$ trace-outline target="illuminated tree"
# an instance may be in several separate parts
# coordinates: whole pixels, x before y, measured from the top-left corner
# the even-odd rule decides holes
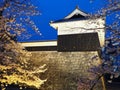
[[[45,66],[46,65],[39,66],[32,63],[35,61],[31,60],[31,53],[26,51],[17,41],[17,36],[22,36],[20,35],[26,36],[27,31],[26,29],[29,27],[36,31],[39,35],[40,33],[34,22],[30,20],[30,16],[38,15],[39,13],[36,9],[30,2],[30,0],[1,0],[0,3],[0,81],[2,89],[4,90],[5,87],[10,84],[15,84],[23,86],[31,86],[36,88],[40,88],[41,84],[42,84],[47,80],[41,80],[39,76],[40,73],[46,71]],[[26,27],[27,25],[27,28]],[[23,33],[25,34],[22,34]]]
[[[95,85],[96,85],[100,78],[106,75],[106,74],[110,74],[111,75],[110,77],[111,81],[108,82],[112,82],[112,80],[112,79],[117,78],[120,76],[120,14],[119,16],[120,10],[120,1],[118,0],[104,0],[107,2],[103,4],[106,5],[100,9],[102,10],[100,10],[94,15],[89,18],[106,17],[106,22],[108,18],[109,19],[110,19],[108,23],[107,21],[105,25],[106,35],[107,35],[106,38],[104,47],[101,47],[100,52],[101,52],[99,57],[101,58],[101,64],[99,66],[95,66],[91,68],[88,70],[92,75],[90,77],[83,79],[85,78],[80,78],[78,89],[79,90],[93,90]],[[93,56],[92,60],[93,60],[97,57],[99,56]],[[93,79],[89,79],[93,76],[96,78]],[[91,1],[94,2],[94,0]],[[86,87],[85,89],[83,88]]]

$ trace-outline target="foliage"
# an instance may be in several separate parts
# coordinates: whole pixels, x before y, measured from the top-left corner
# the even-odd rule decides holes
[[[99,66],[95,66],[89,69],[88,71],[92,74],[91,76],[87,78],[80,78],[79,87],[78,85],[78,90],[93,90],[94,86],[96,85],[100,78],[104,76],[104,75],[109,73],[110,75],[111,73],[111,81],[114,78],[118,78],[120,75],[120,14],[119,16],[120,10],[120,0],[106,0],[106,2],[105,7],[102,7],[101,10],[100,10],[94,15],[90,17],[94,18],[101,17],[106,17],[106,19],[111,18],[109,19],[114,18],[114,20],[109,20],[109,23],[106,23],[105,26],[106,34],[109,36],[107,37],[106,38],[104,47],[101,47],[100,51],[101,53],[100,52],[101,64]],[[92,76],[94,76],[94,79],[91,80],[90,77]],[[91,1],[94,2],[94,1],[95,0]],[[93,59],[95,59],[94,57]]]
[[[24,33],[26,37],[26,29],[25,25],[29,26],[30,27],[34,30],[40,34],[40,33],[34,22],[30,20],[30,16],[33,16],[39,14],[39,13],[36,9],[30,2],[30,0],[1,0],[0,3],[0,41],[0,83],[2,84],[3,88],[9,84],[16,84],[26,86],[32,86],[38,88],[40,88],[41,84],[42,84],[47,80],[41,80],[39,76],[40,73],[46,71],[45,66],[46,65],[40,66],[35,65],[31,59],[31,53],[26,51],[19,43],[17,43],[16,37],[22,33]]]

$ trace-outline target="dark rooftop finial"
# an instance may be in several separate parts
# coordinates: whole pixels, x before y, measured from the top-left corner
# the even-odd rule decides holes
[[[79,9],[79,5],[78,6],[77,4],[76,9]]]

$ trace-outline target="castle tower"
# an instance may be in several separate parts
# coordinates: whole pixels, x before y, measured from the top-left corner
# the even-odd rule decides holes
[[[50,23],[51,26],[57,30],[58,30],[58,42],[57,40],[58,46],[58,51],[96,51],[101,47],[104,45],[104,41],[105,35],[104,26],[105,22],[104,18],[97,18],[93,19],[92,17],[92,19],[88,18],[89,16],[89,15],[80,10],[77,6],[74,10],[68,15],[63,19],[55,21]]]
[[[78,80],[81,77],[90,77],[89,71],[87,70],[93,66],[96,66],[100,64],[100,60],[99,57],[96,58],[96,60],[92,60],[90,59],[94,56],[98,56],[98,51],[100,47],[102,47],[104,44],[104,33],[105,35],[104,29],[104,25],[105,21],[104,18],[100,18],[90,19],[88,14],[87,14],[82,11],[77,7],[68,15],[63,19],[51,22],[50,25],[57,30],[58,30],[58,36],[57,40],[53,41],[45,41],[29,42],[25,42],[21,43],[26,49],[32,53],[32,60],[37,63],[37,65],[42,63],[46,64],[46,65],[48,69],[46,73],[47,74],[43,74],[43,77],[47,77],[47,81],[44,86],[45,86],[43,90],[77,90]],[[100,82],[97,88],[97,85],[95,89],[96,90],[102,90],[102,86]]]

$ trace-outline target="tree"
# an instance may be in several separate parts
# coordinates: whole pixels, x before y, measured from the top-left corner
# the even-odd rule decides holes
[[[36,9],[30,2],[30,0],[1,0],[0,3],[0,81],[2,89],[4,90],[5,87],[10,84],[16,84],[22,86],[32,86],[36,88],[40,88],[41,84],[42,84],[47,80],[41,80],[39,76],[40,73],[46,71],[45,66],[46,65],[38,66],[32,63],[35,62],[31,60],[31,53],[26,51],[17,41],[17,36],[24,35],[26,36],[27,31],[25,26],[30,27],[38,33],[40,34],[39,30],[38,29],[32,20],[30,20],[30,16],[33,16],[39,14],[39,13]],[[22,34],[23,32],[24,34]]]
[[[110,75],[111,81],[110,81],[111,83],[113,78],[118,78],[120,75],[120,14],[119,16],[120,10],[120,1],[118,0],[106,0],[106,2],[105,7],[102,7],[101,10],[100,10],[94,15],[89,18],[105,17],[108,18],[110,17],[115,19],[110,21],[113,21],[110,23],[106,23],[105,26],[106,34],[109,34],[109,37],[106,37],[105,44],[103,48],[102,46],[100,50],[101,52],[100,56],[101,60],[101,64],[99,66],[95,66],[91,68],[88,70],[92,75],[90,77],[86,78],[80,78],[78,89],[79,90],[93,90],[95,85],[96,85],[100,78],[106,75],[106,74],[110,74],[111,76]],[[95,78],[93,79],[91,79],[89,78],[93,76],[93,74]],[[92,59],[94,59],[97,57],[95,56],[96,57]],[[94,3],[94,0],[93,1]],[[85,87],[87,88],[84,88]]]

